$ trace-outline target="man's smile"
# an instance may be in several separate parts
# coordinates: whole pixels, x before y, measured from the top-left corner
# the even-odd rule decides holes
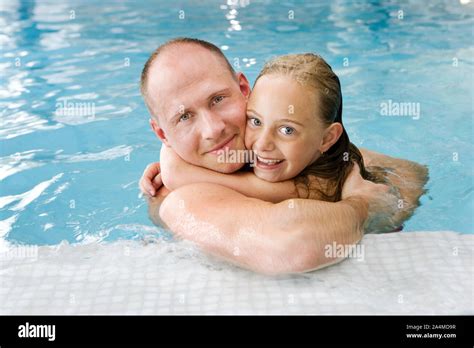
[[[231,149],[234,144],[234,140],[236,136],[237,135],[234,135],[230,138],[229,138],[220,144],[216,146],[211,150],[208,152],[206,153],[208,153],[216,155],[220,152],[219,151],[227,149]]]

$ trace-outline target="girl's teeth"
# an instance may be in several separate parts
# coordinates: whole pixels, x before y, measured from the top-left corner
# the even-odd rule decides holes
[[[259,161],[260,161],[266,164],[275,164],[281,162],[281,160],[271,160],[263,159],[259,157],[258,156]]]

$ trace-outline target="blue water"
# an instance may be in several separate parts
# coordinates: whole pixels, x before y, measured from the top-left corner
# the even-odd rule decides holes
[[[473,69],[474,61],[473,28],[474,6],[452,1],[421,2],[371,1],[304,2],[236,1],[199,1],[174,3],[167,1],[54,1],[10,1],[2,1],[0,16],[1,57],[0,122],[0,237],[2,242],[48,244],[124,239],[139,239],[158,232],[148,219],[146,205],[140,195],[136,184],[146,164],[159,159],[160,143],[149,128],[147,111],[139,94],[139,74],[150,53],[162,42],[176,36],[192,36],[211,41],[221,47],[232,63],[237,63],[252,83],[263,63],[273,55],[311,51],[324,56],[341,77],[345,106],[345,123],[353,143],[373,150],[427,164],[430,171],[429,191],[422,199],[422,205],[406,224],[405,231],[426,230],[451,230],[473,234]],[[381,115],[380,104],[388,101],[420,103],[420,117],[390,117]],[[58,111],[65,101],[94,107],[94,113],[69,115]]]

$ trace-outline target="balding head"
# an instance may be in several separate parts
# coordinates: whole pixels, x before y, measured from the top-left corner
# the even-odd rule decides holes
[[[184,70],[186,63],[191,64],[200,64],[204,66],[215,67],[220,66],[229,72],[236,81],[236,73],[231,65],[223,53],[218,47],[211,43],[203,40],[192,38],[180,37],[168,41],[157,48],[151,55],[145,64],[141,74],[140,90],[147,106],[152,116],[156,117],[151,104],[150,106],[149,89],[149,75],[156,75],[151,73],[152,70],[159,71],[166,76],[166,67],[172,67],[171,75],[176,69],[176,64],[182,63]],[[183,59],[187,56],[193,59]]]
[[[142,75],[141,88],[145,101],[152,117],[151,125],[155,133],[165,145],[170,147],[184,160],[195,165],[226,173],[232,172],[242,167],[243,163],[218,163],[216,150],[220,148],[224,149],[243,150],[246,119],[246,103],[250,88],[247,80],[241,72],[236,74],[221,51],[215,46],[204,41],[192,39],[175,39],[161,46],[155,51],[145,65]]]

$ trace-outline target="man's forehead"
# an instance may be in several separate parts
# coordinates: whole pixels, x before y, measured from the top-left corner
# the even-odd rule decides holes
[[[148,84],[148,97],[154,108],[158,108],[160,113],[164,113],[175,112],[171,109],[179,108],[182,105],[187,108],[198,102],[202,102],[216,91],[227,88],[231,88],[235,82],[232,78],[230,73],[223,63],[216,56],[210,52],[203,52],[208,54],[203,54],[200,50],[197,55],[181,56],[177,56],[176,51],[166,52],[164,56],[157,59],[152,66],[149,73]],[[181,54],[188,54],[195,51],[184,50]],[[213,57],[206,62],[203,57]]]
[[[169,46],[163,49],[156,61],[157,62],[161,60],[164,61],[169,60],[176,63],[183,62],[183,63],[188,62],[192,63],[197,62],[204,61],[212,59],[214,60],[219,58],[217,54],[208,49],[193,43],[178,43]]]
[[[197,107],[207,102],[208,98],[218,92],[233,87],[228,83],[220,82],[211,78],[202,78],[204,79],[197,80],[187,85],[183,84],[178,88],[165,90],[158,95],[157,103],[161,110],[161,112],[164,112],[166,117],[170,116],[169,113],[176,113],[180,109],[186,108],[185,109]]]
[[[195,44],[177,44],[164,50],[155,60],[150,69],[149,81],[172,82],[187,84],[192,79],[217,76],[222,74],[228,70],[224,61],[214,53]]]

